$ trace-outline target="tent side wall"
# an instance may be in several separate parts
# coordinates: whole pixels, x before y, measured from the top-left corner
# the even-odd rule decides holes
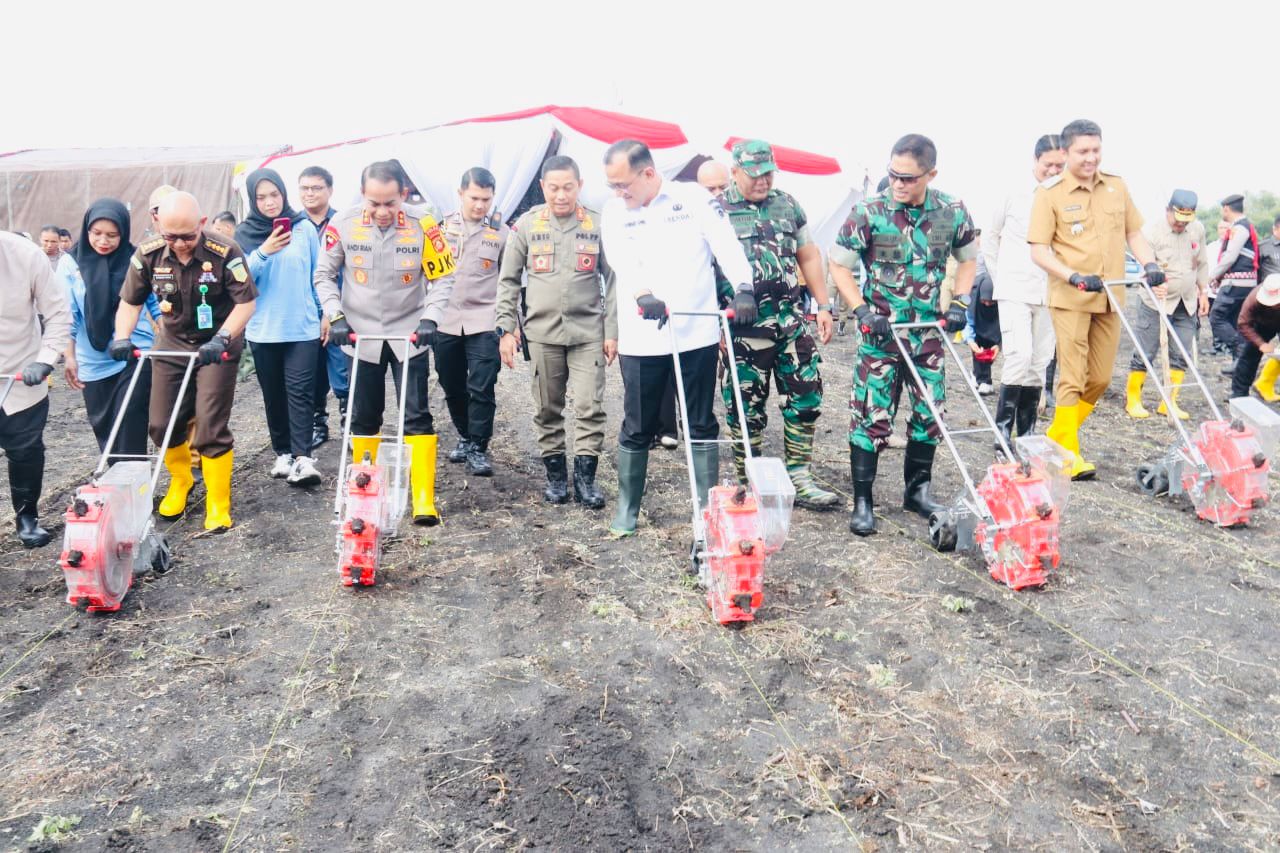
[[[85,210],[92,201],[102,197],[114,197],[129,206],[131,213],[131,239],[137,243],[150,225],[147,203],[151,192],[160,185],[170,184],[195,195],[208,218],[227,207],[235,210],[239,219],[239,201],[232,185],[237,165],[233,162],[136,165],[121,168],[37,169],[0,172],[0,226],[6,230],[36,233],[44,224],[54,224],[68,229],[78,239]]]

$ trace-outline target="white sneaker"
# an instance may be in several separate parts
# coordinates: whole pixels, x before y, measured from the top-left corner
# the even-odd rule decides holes
[[[311,457],[300,456],[295,458],[287,480],[288,484],[294,486],[314,486],[320,484],[322,479],[320,472],[316,469],[314,461]]]
[[[906,438],[896,433],[890,435],[887,443],[888,449],[905,449],[908,443]]]
[[[979,383],[977,389],[979,394],[985,396],[993,394],[993,386],[989,383]]]
[[[276,459],[270,471],[270,477],[278,479],[288,477],[292,471],[294,460],[291,454],[280,454]]]
[[[663,448],[668,449],[676,449],[679,445],[679,441],[675,436],[663,435],[660,438],[660,443]]]

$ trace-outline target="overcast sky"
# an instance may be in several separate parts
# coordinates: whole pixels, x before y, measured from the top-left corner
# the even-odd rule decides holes
[[[717,146],[729,135],[759,135],[781,144],[836,156],[858,184],[863,167],[879,179],[893,141],[907,131],[927,134],[939,145],[938,187],[964,197],[980,220],[1008,187],[1028,177],[1034,139],[1080,116],[1096,120],[1104,129],[1104,169],[1125,176],[1146,216],[1159,212],[1173,187],[1190,187],[1208,204],[1231,192],[1280,188],[1280,86],[1262,84],[1276,73],[1267,42],[1280,46],[1280,13],[1275,3],[1246,0],[1217,5],[1170,2],[963,3],[705,2],[609,3],[477,0],[443,3],[309,3],[318,14],[299,16],[295,2],[70,3],[7,3],[0,149],[241,143],[317,144],[547,103],[593,106],[678,122],[693,141]],[[1245,58],[1232,64],[1236,44]]]

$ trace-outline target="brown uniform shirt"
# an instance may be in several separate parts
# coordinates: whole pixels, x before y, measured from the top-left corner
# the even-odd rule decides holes
[[[1075,272],[1085,275],[1100,275],[1105,281],[1124,278],[1127,234],[1140,231],[1144,224],[1123,181],[1118,177],[1099,171],[1093,188],[1081,184],[1068,171],[1046,181],[1035,192],[1027,235],[1028,243],[1049,245],[1058,259]],[[1086,293],[1051,274],[1048,278],[1048,303],[1050,307],[1089,313],[1105,313],[1111,310],[1106,293]],[[1121,306],[1125,300],[1123,287],[1112,290]]]
[[[205,229],[188,263],[183,265],[162,238],[155,238],[140,245],[136,251],[121,290],[121,299],[130,305],[141,306],[154,292],[162,311],[156,343],[156,349],[193,350],[209,340],[219,331],[236,304],[250,302],[256,299],[257,293],[242,252],[237,244]],[[212,323],[205,329],[198,328],[198,307],[204,302],[212,308]],[[243,347],[243,334],[232,341],[231,356],[237,356]],[[200,290],[202,284],[208,289],[203,295]]]
[[[449,244],[456,264],[453,289],[438,330],[451,336],[495,331],[496,306],[501,257],[509,232],[507,225],[499,223],[496,229],[488,223],[467,223],[459,211],[447,216],[441,226],[446,240]]]

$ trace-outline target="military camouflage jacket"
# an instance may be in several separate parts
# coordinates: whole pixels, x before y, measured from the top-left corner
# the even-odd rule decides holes
[[[863,296],[874,311],[889,317],[895,322],[934,322],[940,318],[940,285],[945,277],[948,255],[960,262],[976,259],[978,251],[973,222],[963,202],[930,188],[921,207],[911,207],[895,202],[887,195],[875,196],[856,204],[840,231],[829,259],[853,271],[860,261],[866,273],[862,286]]]
[[[792,196],[779,190],[771,190],[766,198],[758,203],[746,200],[736,184],[730,184],[720,201],[752,267],[754,292],[759,310],[757,329],[784,332],[801,324],[804,289],[797,276],[796,250],[811,243],[805,212]]]

